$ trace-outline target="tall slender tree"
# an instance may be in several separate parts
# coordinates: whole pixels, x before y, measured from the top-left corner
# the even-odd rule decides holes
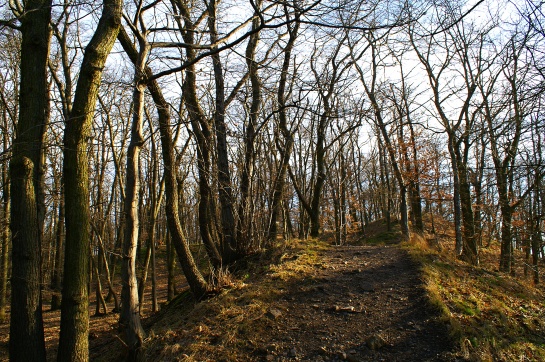
[[[89,253],[90,247],[89,179],[88,170],[87,150],[98,92],[106,60],[115,42],[121,23],[122,0],[104,0],[102,14],[94,34],[85,51],[76,88],[71,112],[66,124],[64,139],[63,183],[65,192],[66,228],[64,271],[64,281],[62,295],[61,322],[58,361],[89,361],[88,341],[89,315],[88,306]]]
[[[173,138],[170,122],[170,106],[164,97],[160,87],[156,79],[149,80],[153,75],[150,68],[146,66],[145,70],[148,81],[147,85],[157,109],[164,167],[165,190],[166,200],[166,212],[170,242],[176,251],[181,266],[192,292],[197,299],[202,298],[208,291],[208,286],[197,266],[190,251],[188,243],[183,231],[179,213],[179,197],[177,177],[177,172],[178,168],[175,160]],[[122,28],[118,37],[124,50],[132,62],[136,64],[138,57],[138,53],[134,47],[127,33]]]
[[[286,179],[294,141],[292,131],[288,123],[287,108],[286,100],[287,92],[286,88],[289,80],[289,72],[292,60],[292,52],[299,34],[300,22],[300,13],[297,7],[294,7],[295,13],[291,15],[288,4],[284,4],[284,14],[287,30],[289,36],[283,51],[283,59],[277,91],[277,101],[278,123],[279,132],[275,133],[283,140],[277,139],[276,143],[280,154],[280,164],[273,185],[273,192],[271,204],[271,212],[269,220],[268,233],[268,240],[273,241],[277,238],[278,225],[277,225],[282,209],[282,201],[284,196]]]
[[[125,220],[125,228],[123,248],[122,287],[121,299],[122,303],[120,323],[125,331],[125,341],[129,348],[129,360],[138,360],[145,334],[140,321],[140,313],[136,272],[137,250],[140,227],[140,215],[139,211],[140,199],[140,173],[140,153],[144,144],[143,127],[146,86],[144,82],[146,64],[151,48],[146,38],[147,34],[143,23],[130,24],[136,31],[137,27],[143,29],[143,32],[135,31],[139,46],[139,52],[135,67],[133,98],[133,116],[131,130],[131,138],[127,152],[126,187],[124,208]],[[141,19],[144,15],[143,2],[139,1],[134,19]]]

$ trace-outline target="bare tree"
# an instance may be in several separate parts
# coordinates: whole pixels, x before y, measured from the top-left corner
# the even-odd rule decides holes
[[[275,240],[277,236],[277,223],[281,213],[282,201],[284,194],[285,183],[289,166],[289,162],[293,147],[293,135],[288,125],[287,112],[286,91],[292,54],[299,32],[300,22],[300,14],[294,6],[295,13],[291,14],[288,6],[284,3],[284,16],[286,20],[288,39],[283,50],[283,59],[277,91],[278,117],[278,126],[280,130],[283,140],[276,143],[279,149],[281,158],[277,173],[274,180],[273,193],[271,204],[271,214],[269,219],[268,236],[269,241]]]
[[[140,227],[139,207],[140,203],[140,154],[144,141],[142,128],[144,123],[145,91],[146,87],[144,82],[146,63],[152,48],[147,41],[147,31],[144,24],[140,21],[144,16],[144,5],[141,0],[137,5],[134,17],[134,23],[128,22],[136,36],[139,46],[138,57],[134,64],[135,68],[133,96],[133,114],[131,130],[131,138],[127,153],[125,204],[124,203],[125,227],[123,250],[122,283],[122,292],[121,296],[122,304],[120,323],[125,332],[125,341],[129,349],[129,359],[138,360],[145,334],[140,321],[140,312],[136,270],[137,249]]]
[[[251,104],[245,132],[244,153],[244,158],[240,183],[240,191],[241,197],[239,209],[238,244],[237,249],[242,253],[246,252],[250,249],[252,241],[251,222],[252,213],[251,208],[252,203],[250,199],[256,158],[255,143],[259,126],[258,121],[262,103],[262,87],[260,78],[258,72],[258,64],[256,60],[256,51],[260,38],[260,34],[256,31],[260,25],[259,17],[259,12],[262,4],[262,0],[257,0],[254,5],[254,18],[252,21],[252,30],[256,32],[249,37],[248,43],[246,49],[246,62],[251,85]]]
[[[88,361],[88,300],[89,254],[90,237],[89,228],[90,223],[89,208],[87,145],[104,64],[114,44],[120,26],[122,1],[118,0],[104,0],[102,14],[94,34],[85,51],[75,92],[72,110],[66,124],[64,143],[63,183],[65,192],[66,222],[66,240],[64,266],[64,281],[62,297],[60,339],[58,361]]]
[[[499,205],[501,212],[501,245],[500,270],[506,272],[512,272],[513,248],[513,235],[512,228],[513,214],[517,206],[523,201],[524,197],[514,200],[514,192],[515,164],[523,130],[523,123],[528,111],[528,105],[533,101],[532,90],[524,86],[530,83],[526,80],[529,75],[528,68],[524,63],[525,44],[528,38],[528,30],[524,28],[522,32],[516,31],[506,45],[500,50],[495,59],[499,59],[500,63],[492,68],[490,73],[480,77],[479,88],[483,101],[483,115],[486,123],[489,142],[496,177]]]
[[[438,20],[443,28],[447,24],[446,29],[433,30],[426,33],[418,33],[424,29],[412,24],[409,28],[409,36],[413,49],[426,72],[437,116],[448,138],[448,146],[454,183],[454,210],[457,254],[472,264],[479,264],[478,251],[468,167],[469,150],[472,142],[471,136],[480,107],[472,103],[475,97],[477,88],[477,80],[485,65],[482,60],[481,53],[485,33],[489,30],[486,26],[479,30],[472,24],[465,24],[459,8],[449,7],[446,15],[437,10],[434,19]],[[460,104],[456,111],[450,112],[444,101],[453,95]],[[455,83],[457,79],[461,80],[459,85]],[[451,67],[458,67],[454,71]],[[441,57],[436,56],[441,52]]]
[[[9,172],[9,158],[11,153],[13,137],[17,118],[18,116],[19,72],[20,58],[19,54],[20,44],[20,34],[17,30],[5,30],[1,37],[3,46],[0,49],[0,68],[2,68],[0,75],[0,114],[1,120],[0,127],[2,135],[2,142],[0,154],[0,161],[2,173],[1,183],[2,197],[2,208],[0,213],[1,243],[0,266],[0,320],[4,320],[7,316],[6,311],[9,303],[8,296],[8,285],[10,266],[10,253],[11,237],[10,230],[11,198]]]
[[[196,298],[199,299],[206,295],[208,291],[208,286],[202,275],[196,265],[184,234],[180,220],[179,211],[179,197],[177,177],[178,169],[174,152],[173,136],[170,121],[170,106],[163,96],[161,89],[156,79],[150,79],[153,74],[150,68],[146,67],[145,69],[148,88],[158,111],[158,117],[159,129],[161,136],[161,146],[164,165],[165,192],[166,198],[166,213],[168,225],[170,241],[175,249],[181,266],[191,289]],[[138,58],[138,54],[131,41],[127,33],[122,29],[119,33],[119,40],[131,62],[136,63]]]
[[[50,40],[49,24],[51,16],[51,1],[28,1],[23,4],[14,0],[12,10],[19,19],[21,32],[21,61],[20,72],[19,115],[10,163],[11,213],[10,223],[12,239],[12,272],[10,338],[9,347],[11,360],[20,360],[45,361],[46,357],[42,316],[41,277],[41,253],[42,241],[39,199],[41,193],[41,166],[43,158],[43,139],[47,122],[48,97],[47,76],[47,68]]]

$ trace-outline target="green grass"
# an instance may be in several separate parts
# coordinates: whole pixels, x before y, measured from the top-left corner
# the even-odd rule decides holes
[[[376,246],[381,245],[387,245],[396,244],[400,242],[401,238],[401,234],[399,224],[397,221],[391,221],[391,230],[387,230],[387,225],[385,220],[382,219],[375,221],[366,226],[365,230],[365,234],[353,243],[359,245],[372,245]]]
[[[405,245],[411,255],[421,266],[424,282],[430,301],[442,314],[442,318],[450,324],[451,335],[459,344],[461,357],[474,361],[545,361],[545,292],[543,287],[536,287],[523,281],[495,272],[495,257],[488,258],[493,263],[485,262],[479,267],[473,267],[458,260],[447,250],[441,252],[429,246],[428,242],[422,237],[416,237]]]

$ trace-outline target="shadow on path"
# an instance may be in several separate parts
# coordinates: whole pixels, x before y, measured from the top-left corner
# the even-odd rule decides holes
[[[454,360],[452,352],[454,348],[448,337],[447,326],[438,320],[438,313],[429,306],[417,267],[410,259],[406,252],[395,245],[383,246],[350,246],[336,247],[323,252],[323,261],[317,266],[315,275],[291,285],[273,307],[281,311],[268,335],[260,338],[263,347],[255,353],[256,359],[267,361],[301,360],[308,361],[443,361]]]

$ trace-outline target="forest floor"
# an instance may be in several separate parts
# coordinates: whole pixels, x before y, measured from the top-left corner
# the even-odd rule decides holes
[[[369,230],[366,238],[353,234],[345,245],[335,247],[327,236],[317,240],[294,240],[280,244],[266,252],[246,258],[230,274],[220,276],[223,287],[218,294],[197,304],[186,289],[168,304],[164,303],[160,312],[152,315],[149,304],[150,294],[146,293],[143,322],[147,332],[143,353],[146,361],[454,361],[506,360],[539,361],[545,354],[545,294],[543,290],[483,267],[475,268],[454,259],[442,248],[435,248],[426,240],[410,244],[400,244],[398,232],[384,232],[384,224]],[[122,361],[125,349],[117,329],[118,313],[110,313],[90,318],[90,361]],[[44,316],[48,360],[55,361],[60,319],[60,311],[50,311],[45,303]],[[0,323],[0,361],[7,360],[9,325]],[[158,262],[158,284],[159,302],[166,301],[166,274],[164,264]],[[490,248],[482,251],[483,263],[495,263],[496,254]],[[178,290],[183,289],[184,279],[177,277]]]
[[[222,277],[226,285],[219,295],[196,304],[187,292],[178,296],[160,313],[143,320],[148,332],[145,348],[146,361],[252,361],[256,360],[269,361],[299,360],[316,361],[418,361],[451,360],[454,347],[448,338],[447,325],[439,320],[439,314],[427,302],[417,266],[393,238],[392,242],[375,245],[356,245],[334,246],[329,243],[313,240],[286,243],[272,252],[251,259],[233,275]],[[118,336],[117,325],[118,313],[90,317],[90,352],[92,361],[122,360],[124,347]],[[55,360],[61,312],[48,310],[50,298],[47,294],[44,298],[44,322],[48,360]],[[7,360],[9,326],[3,323],[0,327],[0,360]],[[159,300],[166,300],[166,274],[159,274]],[[93,303],[90,309],[94,314]]]
[[[417,266],[398,244],[337,246],[315,241],[303,241],[284,250],[277,262],[259,272],[251,272],[243,283],[236,283],[218,296],[188,308],[189,300],[181,297],[177,304],[152,326],[146,348],[147,361],[329,361],[448,361],[456,359],[454,346],[448,336],[448,327],[440,318],[439,312],[428,303]]]

